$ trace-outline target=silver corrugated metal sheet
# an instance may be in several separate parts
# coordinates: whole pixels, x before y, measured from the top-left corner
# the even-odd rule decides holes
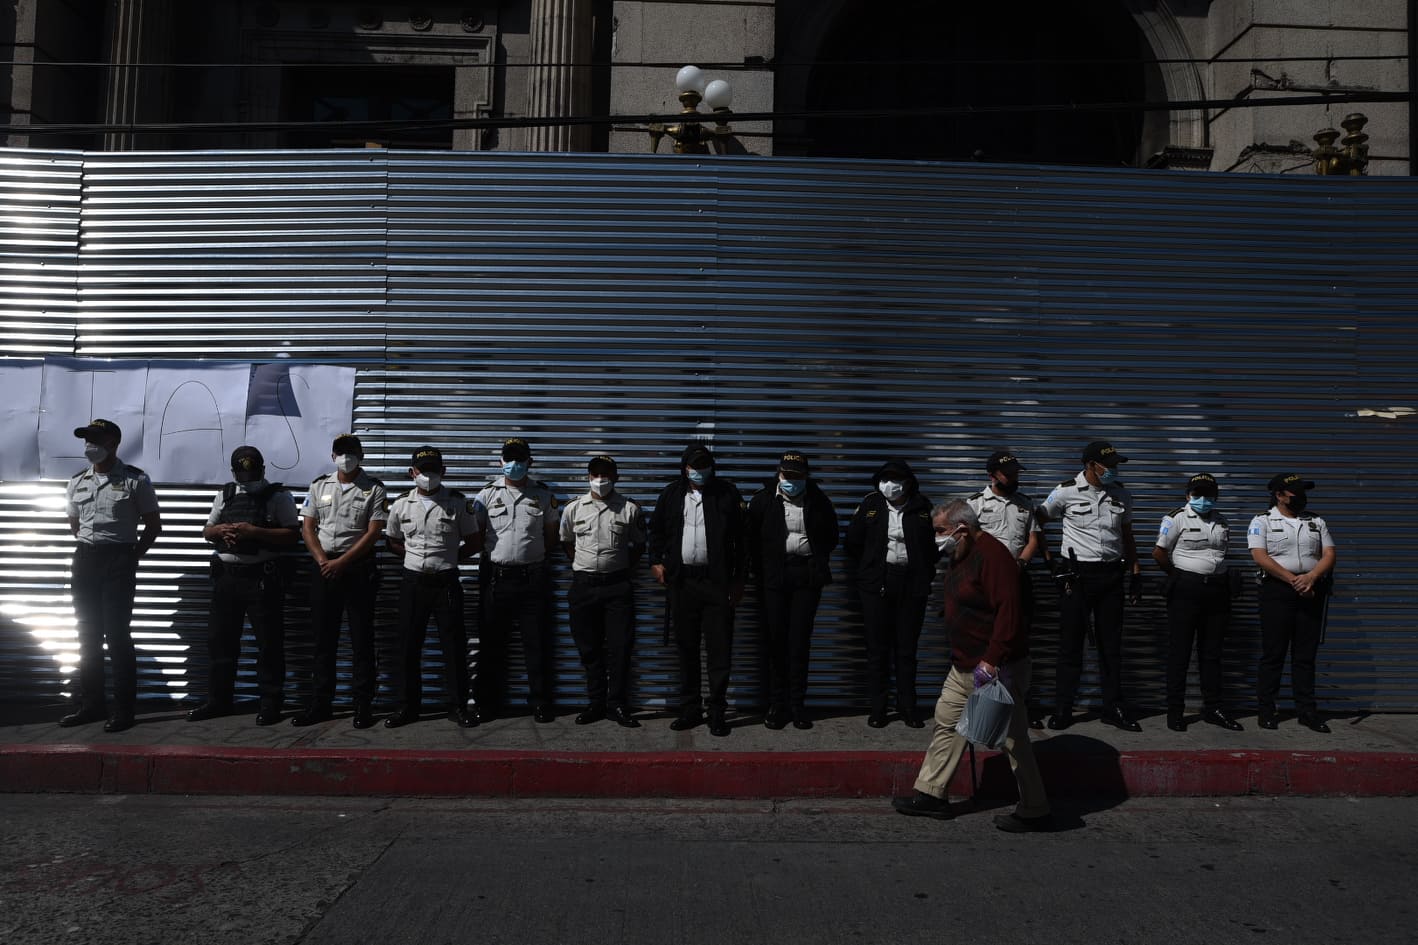
[[[1238,549],[1270,474],[1293,468],[1320,482],[1313,501],[1340,542],[1340,578],[1320,667],[1323,704],[1354,709],[1418,708],[1418,644],[1415,639],[1414,417],[1388,419],[1362,411],[1415,404],[1418,186],[1406,178],[1340,179],[822,160],[312,151],[154,154],[5,153],[0,172],[7,212],[7,354],[260,360],[290,358],[357,367],[354,428],[366,438],[369,466],[398,489],[410,449],[427,441],[446,450],[452,483],[473,491],[491,476],[500,440],[515,433],[532,440],[539,473],[566,497],[580,488],[588,455],[609,450],[622,462],[622,491],[649,504],[670,476],[686,438],[711,438],[725,473],[750,494],[786,446],[804,449],[845,522],[884,456],[907,455],[936,500],[978,489],[985,455],[1004,444],[1022,454],[1035,498],[1077,471],[1081,444],[1106,437],[1134,459],[1126,468],[1144,547],[1194,471],[1217,474]],[[0,485],[1,589],[6,605],[0,656],[10,698],[58,694],[73,645],[66,601],[67,536],[54,483]],[[143,683],[148,692],[200,689],[206,603],[200,526],[214,488],[179,483],[162,489],[168,531],[142,572]],[[842,582],[824,594],[814,646],[810,696],[819,705],[860,705],[863,650],[854,593]],[[1125,679],[1140,705],[1161,705],[1164,621],[1156,595],[1128,614]],[[673,652],[660,644],[661,596],[641,580],[636,701],[659,704],[672,692]],[[1252,595],[1241,602],[1227,649],[1227,699],[1249,705],[1259,642]],[[737,625],[734,701],[755,704],[759,633],[751,594]],[[1040,699],[1052,693],[1056,600],[1039,574],[1041,609],[1035,633]],[[922,644],[924,698],[943,674],[943,632],[931,621]],[[577,701],[580,670],[559,608],[560,696]],[[294,690],[306,684],[304,610],[292,615]]]

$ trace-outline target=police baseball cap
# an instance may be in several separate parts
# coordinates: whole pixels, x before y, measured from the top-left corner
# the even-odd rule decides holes
[[[76,437],[88,440],[111,437],[121,440],[121,430],[117,424],[107,419],[93,419],[85,426],[75,428],[73,433]]]
[[[618,467],[616,461],[609,455],[600,454],[593,457],[589,460],[587,468],[589,474],[593,475],[600,474],[618,477]]]
[[[1219,486],[1214,477],[1206,473],[1200,473],[1190,477],[1187,482],[1187,495],[1219,496]]]
[[[526,461],[532,458],[530,446],[524,438],[514,437],[504,441],[501,452],[503,460],[517,460]]]
[[[1121,463],[1127,463],[1129,458],[1120,454],[1106,441],[1092,441],[1084,449],[1082,455],[1083,463],[1096,462],[1108,467],[1114,467]]]
[[[706,445],[695,443],[686,448],[681,457],[681,465],[687,467],[701,469],[715,466],[715,460],[713,454]]]
[[[443,467],[443,458],[441,453],[438,449],[431,446],[422,446],[413,452],[411,459],[411,466],[420,470],[437,469]]]
[[[1267,491],[1273,493],[1282,491],[1291,492],[1303,492],[1315,488],[1316,483],[1302,478],[1298,473],[1284,473],[1272,477],[1267,486]]]
[[[258,449],[252,446],[240,446],[234,450],[231,456],[231,469],[233,473],[253,473],[264,469],[264,458]]]
[[[362,443],[358,437],[352,434],[344,433],[334,438],[332,445],[332,452],[337,455],[356,453],[363,455]]]
[[[807,477],[810,473],[809,463],[806,456],[798,451],[790,450],[783,454],[778,465],[779,470],[786,473],[796,473]]]
[[[1013,467],[1017,472],[1024,469],[1017,458],[1010,450],[999,450],[991,454],[987,461],[985,468],[988,473],[993,473],[1004,467]]]

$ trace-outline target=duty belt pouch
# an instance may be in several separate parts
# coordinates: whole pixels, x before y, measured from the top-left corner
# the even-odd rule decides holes
[[[224,570],[224,565],[220,558],[215,554],[210,558],[209,565],[209,579],[215,583],[221,576]]]
[[[1241,570],[1236,568],[1232,568],[1227,572],[1229,593],[1232,599],[1237,599],[1242,596],[1244,589],[1244,576]]]

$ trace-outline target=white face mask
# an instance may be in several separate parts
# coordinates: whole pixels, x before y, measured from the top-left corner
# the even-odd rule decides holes
[[[894,502],[900,499],[905,491],[905,486],[902,482],[891,480],[883,480],[878,482],[878,491],[889,501]]]
[[[351,474],[359,468],[361,457],[355,454],[340,454],[335,457],[335,467],[337,471],[346,475]]]
[[[613,480],[606,478],[597,477],[588,479],[591,492],[598,497],[604,498],[614,492],[615,485]]]
[[[416,474],[415,480],[417,487],[424,492],[431,492],[435,491],[440,487],[442,478],[440,473],[429,472]]]
[[[107,449],[99,445],[92,443],[86,443],[84,450],[85,457],[92,465],[97,465],[103,462],[109,457],[110,453]]]

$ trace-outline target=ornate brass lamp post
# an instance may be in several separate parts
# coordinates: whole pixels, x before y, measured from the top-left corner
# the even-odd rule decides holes
[[[663,137],[668,136],[674,141],[673,152],[681,154],[695,154],[724,153],[733,133],[727,121],[731,115],[732,89],[729,83],[722,79],[710,80],[697,66],[687,65],[679,70],[676,77],[679,100],[683,107],[678,122],[667,126],[660,123],[654,123],[649,126],[653,152],[657,151]],[[711,109],[715,123],[712,128],[706,127],[703,119],[709,117],[697,109],[701,101]]]
[[[1317,175],[1337,175],[1360,176],[1365,174],[1368,162],[1368,135],[1361,131],[1367,122],[1367,117],[1360,113],[1353,113],[1346,116],[1340,125],[1346,133],[1340,141],[1340,132],[1332,128],[1321,130],[1313,136],[1318,146],[1311,152]],[[1337,139],[1342,147],[1334,146]]]

